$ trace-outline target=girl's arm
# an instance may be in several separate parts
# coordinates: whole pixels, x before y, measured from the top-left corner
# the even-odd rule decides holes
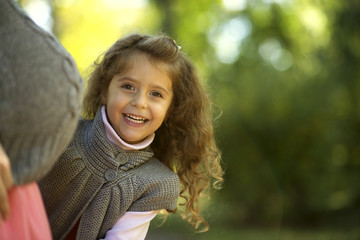
[[[158,211],[135,212],[129,211],[124,214],[106,234],[105,238],[102,240],[127,240],[129,239],[144,240],[148,230],[151,220],[157,215]]]

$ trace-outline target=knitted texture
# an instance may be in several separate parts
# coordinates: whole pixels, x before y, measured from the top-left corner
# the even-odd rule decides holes
[[[69,143],[76,128],[81,109],[82,81],[81,77],[72,58],[68,53],[54,37],[37,26],[13,0],[0,0],[0,109],[0,141],[11,162],[11,168],[15,184],[19,185],[38,180],[46,173]]]
[[[175,210],[179,193],[179,181],[178,176],[153,157],[153,153],[150,148],[139,150],[125,150],[110,141],[106,136],[105,129],[99,108],[94,120],[81,120],[75,133],[73,140],[51,170],[39,183],[48,215],[53,234],[54,240],[63,239],[77,222],[80,218],[77,239],[96,239],[103,238],[108,230],[112,228],[117,221],[127,211],[150,211],[162,209]]]

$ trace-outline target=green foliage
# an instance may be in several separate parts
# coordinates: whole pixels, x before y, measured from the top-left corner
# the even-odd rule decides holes
[[[172,24],[171,33],[186,44],[185,51],[201,64],[215,101],[222,108],[223,113],[217,133],[227,168],[226,183],[219,200],[231,206],[224,221],[237,225],[248,224],[258,224],[270,226],[297,224],[315,226],[340,223],[350,225],[359,224],[360,185],[359,134],[359,48],[359,31],[355,30],[359,24],[360,5],[354,2],[305,1],[277,4],[270,1],[247,1],[247,7],[239,11],[226,10],[218,1],[204,1],[200,4],[174,0],[172,7],[168,9]],[[226,49],[235,44],[235,48]],[[228,51],[228,56],[221,56]]]

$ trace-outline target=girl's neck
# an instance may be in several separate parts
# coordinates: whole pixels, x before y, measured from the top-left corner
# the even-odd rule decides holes
[[[131,144],[127,143],[122,139],[120,138],[108,121],[106,113],[105,105],[101,107],[102,120],[105,126],[105,131],[107,136],[110,141],[126,150],[137,150],[145,148],[151,144],[155,136],[155,133],[152,134],[145,139],[141,142],[136,144]]]

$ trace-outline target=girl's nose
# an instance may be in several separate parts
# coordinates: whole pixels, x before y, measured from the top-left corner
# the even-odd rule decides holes
[[[135,107],[140,108],[147,108],[148,103],[147,102],[147,97],[145,93],[138,92],[138,93],[134,95],[134,97],[132,101],[132,105]]]

